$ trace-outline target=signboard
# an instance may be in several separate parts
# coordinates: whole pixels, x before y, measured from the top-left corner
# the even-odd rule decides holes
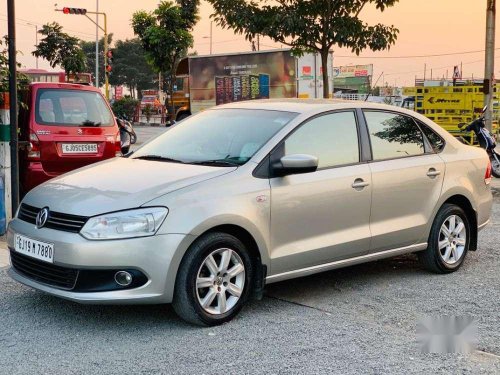
[[[267,98],[290,98],[296,96],[296,60],[289,51],[270,51],[272,52],[253,53],[219,56],[194,57],[189,59],[191,109],[193,113],[218,105],[234,102]]]
[[[298,88],[297,96],[300,98],[323,98],[323,69],[320,54],[308,53],[299,57],[297,63],[299,75],[298,76]],[[328,59],[328,71],[329,87],[332,91],[332,84],[333,54],[330,52]]]
[[[121,86],[116,86],[115,89],[115,100],[119,100],[123,98],[123,87]]]
[[[373,64],[369,64],[365,65],[360,65],[346,66],[334,67],[334,78],[341,78],[364,77],[369,77],[373,75]]]

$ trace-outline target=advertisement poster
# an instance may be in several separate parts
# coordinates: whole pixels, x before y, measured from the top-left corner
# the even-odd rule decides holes
[[[198,57],[190,58],[189,62],[191,101],[191,107],[193,113],[218,105],[235,102],[250,100],[273,98],[291,98],[296,97],[296,60],[289,51],[272,51],[259,53],[250,53],[234,55]]]

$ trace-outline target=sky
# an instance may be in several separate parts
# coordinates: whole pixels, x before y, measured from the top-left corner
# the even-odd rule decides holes
[[[453,66],[463,64],[463,77],[482,77],[484,70],[484,52],[471,53],[448,56],[420,57],[415,56],[443,54],[484,50],[485,28],[486,0],[401,0],[393,7],[388,9],[382,13],[372,7],[366,7],[359,17],[370,24],[381,23],[397,27],[400,31],[396,44],[389,51],[373,52],[364,50],[359,57],[345,49],[334,48],[335,66],[358,64],[374,64],[374,83],[401,86],[412,86],[416,76],[423,78],[425,64],[428,78],[432,72],[434,78],[452,74]],[[35,60],[31,53],[35,44],[35,26],[39,27],[45,23],[55,21],[61,24],[66,32],[85,40],[95,40],[95,26],[85,16],[67,15],[53,10],[65,6],[86,8],[90,11],[95,9],[97,0],[16,0],[17,47],[22,53],[18,58],[22,65],[28,68],[35,68]],[[109,32],[113,32],[115,40],[134,37],[131,25],[132,14],[138,10],[154,11],[159,0],[99,0],[99,9],[107,14]],[[250,43],[241,35],[237,35],[231,30],[223,30],[213,24],[213,53],[247,51],[251,50]],[[201,55],[210,53],[210,28],[212,9],[208,3],[202,1],[200,12],[201,18],[194,31],[194,49]],[[6,0],[0,7],[0,35],[7,34],[7,15]],[[264,37],[261,41],[261,50],[282,47]],[[500,58],[496,58],[496,76],[500,77]],[[46,61],[39,60],[39,68],[51,69]],[[500,46],[500,29],[496,36]]]

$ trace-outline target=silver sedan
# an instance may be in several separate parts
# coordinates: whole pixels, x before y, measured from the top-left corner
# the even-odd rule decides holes
[[[218,107],[190,117],[129,155],[89,166],[54,179],[33,190],[25,197],[15,218],[9,225],[8,236],[12,267],[9,272],[12,278],[24,284],[56,296],[83,303],[129,304],[134,303],[171,303],[183,319],[199,325],[217,325],[232,319],[249,298],[260,296],[266,284],[360,263],[416,251],[424,267],[433,272],[448,273],[460,268],[468,252],[477,250],[478,231],[488,224],[492,203],[490,187],[491,167],[485,150],[463,145],[442,129],[419,114],[392,107],[359,102],[273,100],[236,103]]]

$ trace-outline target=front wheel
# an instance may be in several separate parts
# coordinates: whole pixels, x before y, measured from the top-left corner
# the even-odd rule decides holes
[[[419,259],[423,266],[431,272],[444,274],[453,272],[459,269],[463,262],[469,249],[471,233],[470,224],[468,218],[463,209],[458,206],[451,204],[445,204],[439,211],[433,223],[429,237],[427,250],[418,253]]]
[[[174,294],[173,305],[175,311],[181,318],[193,324],[207,326],[219,325],[232,319],[240,310],[248,298],[253,274],[252,263],[245,245],[237,238],[229,234],[216,232],[205,235],[196,241],[190,248],[181,263],[177,276]]]
[[[492,155],[490,159],[491,161],[492,171],[492,175],[497,178],[500,178],[500,155],[496,154],[497,155]]]

